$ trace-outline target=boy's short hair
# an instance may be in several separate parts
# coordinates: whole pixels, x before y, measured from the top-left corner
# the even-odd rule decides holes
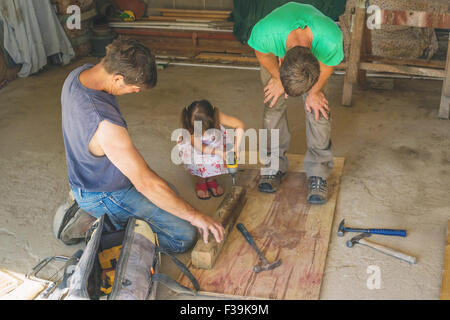
[[[106,55],[103,60],[103,65],[106,71],[110,74],[118,74],[124,76],[124,82],[129,85],[136,85],[141,87],[150,88],[154,87],[157,82],[157,71],[155,57],[147,47],[137,40],[124,37],[119,37],[106,47]]]
[[[317,59],[308,48],[297,46],[288,50],[280,68],[280,78],[285,91],[288,95],[293,97],[300,96],[306,93],[317,83],[320,73],[320,66]]]

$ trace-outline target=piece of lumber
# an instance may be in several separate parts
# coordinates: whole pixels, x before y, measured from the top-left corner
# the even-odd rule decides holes
[[[246,192],[244,188],[240,186],[234,186],[229,193],[227,193],[218,208],[215,214],[215,220],[220,223],[221,223],[225,230],[224,240],[218,244],[211,236],[207,244],[204,243],[203,238],[199,238],[194,248],[191,253],[192,264],[195,268],[208,269],[212,269],[217,258],[227,238],[229,233],[240,213],[246,201]]]
[[[282,264],[274,270],[255,274],[252,267],[259,263],[259,258],[236,228],[232,229],[213,269],[209,270],[189,268],[200,284],[201,294],[227,298],[248,298],[297,300],[319,298],[334,214],[344,159],[336,157],[333,171],[328,179],[329,189],[329,198],[326,204],[314,207],[307,202],[307,181],[303,166],[304,155],[289,155],[288,159],[292,160],[285,179],[276,193],[266,194],[256,191],[260,171],[257,165],[238,173],[237,183],[247,189],[247,201],[236,223],[242,222],[252,235],[258,246],[269,261],[282,260]],[[179,279],[181,284],[191,287],[186,276],[181,275]]]
[[[442,277],[441,294],[440,299],[443,300],[450,300],[450,219],[447,224],[447,230],[445,244],[443,272],[442,273]]]
[[[422,11],[394,10],[381,10],[381,24],[400,26],[420,27],[427,28],[432,28],[445,29],[450,28],[450,13],[437,13]]]
[[[368,55],[364,60],[368,62],[377,62],[386,64],[401,65],[405,66],[408,65],[412,66],[430,68],[441,69],[445,69],[445,61],[436,60],[414,59],[393,58],[391,57],[383,57]]]
[[[0,268],[0,300],[5,295],[9,293],[15,289],[20,285],[23,283],[24,276],[20,277],[17,276],[13,273],[12,273]]]
[[[227,14],[231,14],[231,11],[227,10],[204,10],[184,9],[180,9],[160,8],[156,8],[152,10],[161,12],[172,13],[180,13],[201,14],[222,14],[226,15]]]
[[[342,100],[342,105],[346,106],[350,106],[351,104],[353,89],[353,85],[357,82],[359,70],[359,66],[361,57],[361,48],[363,41],[364,32],[366,27],[365,25],[366,17],[365,1],[361,0],[358,0],[356,9],[355,14],[353,17],[352,25],[351,40],[350,52],[347,64],[346,75],[344,81]]]
[[[137,21],[160,21],[181,22],[213,22],[223,21],[223,19],[215,18],[207,18],[203,17],[189,18],[184,17],[182,18],[177,17],[157,16],[148,16],[150,17],[140,18],[142,19],[137,19]]]
[[[257,58],[253,56],[253,57],[237,55],[226,54],[210,53],[199,53],[195,58],[200,60],[213,61],[237,62],[252,63],[257,64],[258,62]]]
[[[22,283],[16,288],[12,291],[5,295],[0,298],[0,300],[33,300],[46,288],[46,284],[43,282],[25,278]]]
[[[444,78],[442,91],[439,112],[439,118],[444,119],[449,119],[450,115],[450,37],[449,35],[448,49],[446,63],[445,75]]]
[[[405,66],[385,64],[383,63],[379,63],[361,62],[359,68],[365,70],[379,72],[384,72],[402,74],[421,76],[440,78],[445,78],[445,72],[444,70],[428,68],[418,67]]]

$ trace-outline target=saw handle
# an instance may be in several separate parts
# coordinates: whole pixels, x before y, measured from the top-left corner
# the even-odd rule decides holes
[[[385,229],[384,229],[368,229],[368,232],[374,234],[388,235],[393,236],[397,236],[406,237],[406,230]]]

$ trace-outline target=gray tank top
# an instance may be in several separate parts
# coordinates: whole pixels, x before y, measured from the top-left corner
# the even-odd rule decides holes
[[[106,156],[98,157],[93,155],[89,150],[89,143],[97,129],[98,125],[101,121],[106,120],[114,124],[127,128],[127,125],[120,111],[115,97],[105,92],[86,88],[79,82],[79,74],[83,71],[92,67],[94,65],[86,64],[72,71],[67,78],[63,86],[61,99],[62,107],[62,128],[65,147],[69,182],[71,187],[93,192],[110,192],[119,190],[129,187],[131,183],[127,177],[120,172]]]

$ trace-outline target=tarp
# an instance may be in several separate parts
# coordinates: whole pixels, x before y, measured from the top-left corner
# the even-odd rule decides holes
[[[237,40],[243,43],[246,43],[250,36],[252,28],[259,20],[263,18],[269,13],[276,8],[291,1],[300,3],[309,4],[314,6],[323,13],[332,19],[336,21],[340,15],[344,13],[345,10],[346,0],[234,0],[233,19],[234,17],[234,34]]]
[[[22,64],[22,67],[18,74],[22,78],[38,71],[47,64],[47,57],[61,53],[62,63],[67,64],[75,55],[73,48],[63,29],[49,0],[9,0],[0,2],[0,19],[3,23],[4,31],[4,41],[3,46],[16,64]]]

